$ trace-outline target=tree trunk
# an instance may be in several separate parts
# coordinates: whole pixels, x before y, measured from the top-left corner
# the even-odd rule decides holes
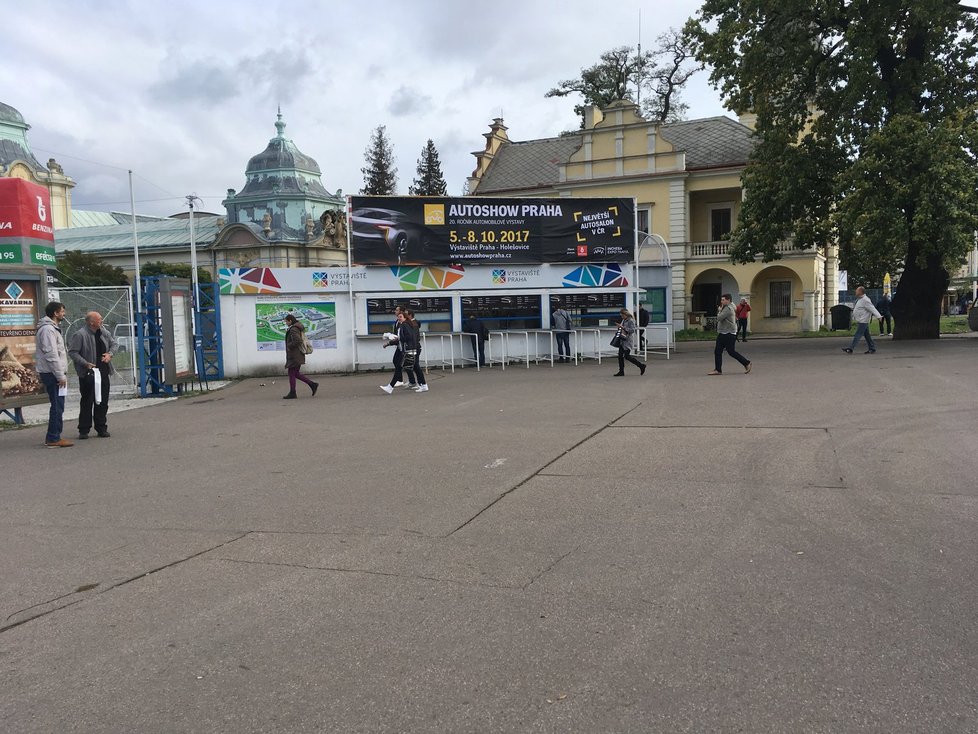
[[[942,300],[949,284],[949,274],[942,265],[939,258],[928,258],[926,268],[920,268],[913,260],[909,261],[900,277],[898,288],[891,307],[894,323],[893,340],[925,339],[935,339],[940,337],[940,319],[942,311]]]

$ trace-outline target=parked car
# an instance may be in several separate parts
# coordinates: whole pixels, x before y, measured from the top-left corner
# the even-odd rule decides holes
[[[119,352],[131,351],[136,337],[136,325],[133,323],[120,323],[115,326],[113,330],[113,336],[116,340]]]

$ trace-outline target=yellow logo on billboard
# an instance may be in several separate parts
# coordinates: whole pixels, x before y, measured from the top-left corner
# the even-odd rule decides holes
[[[445,225],[445,213],[444,204],[424,204],[424,225]]]

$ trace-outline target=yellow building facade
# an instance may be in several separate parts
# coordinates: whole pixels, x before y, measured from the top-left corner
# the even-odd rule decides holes
[[[512,142],[501,119],[493,120],[484,150],[474,152],[478,164],[468,182],[470,196],[634,197],[637,203],[639,231],[664,239],[672,262],[671,321],[676,329],[709,327],[721,293],[730,293],[734,299],[747,298],[752,307],[750,329],[754,334],[775,334],[817,329],[827,321],[829,307],[836,304],[837,256],[833,246],[824,251],[796,250],[787,242],[779,250],[782,259],[768,263],[731,264],[728,236],[737,220],[744,194],[740,180],[753,144],[751,128],[725,116],[658,125],[641,117],[635,104],[620,100],[603,109],[588,109],[583,129],[554,138]],[[640,265],[660,256],[655,248],[639,247]]]

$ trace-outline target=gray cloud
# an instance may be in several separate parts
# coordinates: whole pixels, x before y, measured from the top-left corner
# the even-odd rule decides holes
[[[394,90],[387,108],[390,113],[396,117],[402,117],[411,115],[427,109],[431,103],[431,98],[418,92],[416,89],[401,85],[398,89]]]

